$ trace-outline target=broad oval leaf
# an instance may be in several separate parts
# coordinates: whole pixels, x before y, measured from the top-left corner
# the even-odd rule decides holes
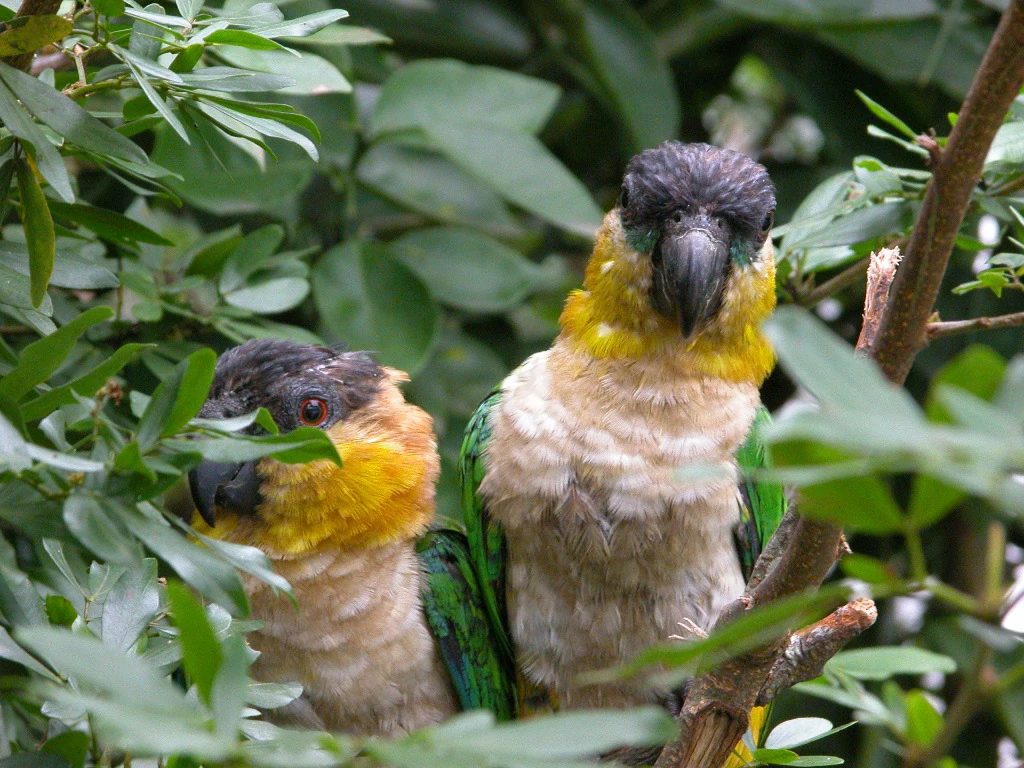
[[[389,244],[395,257],[419,276],[438,300],[451,306],[473,312],[503,312],[520,304],[531,291],[532,264],[517,251],[486,235],[457,227],[437,227],[412,231]]]
[[[350,241],[328,251],[314,266],[313,293],[323,324],[334,338],[348,344],[352,348],[377,352],[383,362],[413,374],[423,365],[435,342],[438,330],[439,312],[419,278],[380,244]]]

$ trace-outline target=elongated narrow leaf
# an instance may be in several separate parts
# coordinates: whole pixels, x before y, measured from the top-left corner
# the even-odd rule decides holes
[[[856,90],[855,93],[873,114],[911,139],[916,138],[916,134],[906,123],[884,107],[869,97],[860,90]]]
[[[27,160],[19,159],[16,169],[17,181],[21,205],[21,212],[29,258],[32,306],[39,307],[46,294],[55,259],[55,234],[53,220],[44,194]]]
[[[0,80],[0,120],[9,131],[20,140],[35,160],[38,170],[43,177],[66,202],[71,203],[75,198],[65,166],[60,155],[22,106],[18,102],[15,96],[5,83]]]
[[[230,45],[255,50],[291,50],[284,46],[264,36],[243,30],[232,29],[216,30],[204,38],[207,43],[217,45]]]
[[[53,388],[25,404],[22,409],[23,416],[28,421],[42,418],[60,406],[75,402],[77,396],[91,397],[113,376],[117,374],[124,366],[142,351],[155,348],[155,344],[130,343],[118,348],[109,358],[81,376],[66,384]]]
[[[148,227],[124,215],[108,209],[82,204],[69,205],[55,202],[51,207],[54,214],[60,219],[78,224],[95,233],[101,238],[125,245],[131,245],[135,243],[146,243],[156,245],[172,245],[173,243]]]
[[[159,437],[172,434],[180,430],[200,411],[211,383],[217,356],[211,349],[200,349],[177,365],[169,376],[156,389],[140,422],[137,437],[140,447],[146,452]]]
[[[73,100],[51,86],[27,74],[6,65],[0,64],[0,78],[38,119],[74,145],[103,157],[111,157],[144,165],[149,163],[148,157],[140,147],[90,114]]]
[[[223,660],[223,653],[212,628],[202,607],[183,584],[171,581],[167,586],[167,593],[172,612],[174,623],[178,627],[185,669],[204,700],[209,704],[211,697],[215,678]]]
[[[113,310],[107,307],[94,307],[87,310],[52,334],[29,345],[22,352],[17,366],[0,380],[0,398],[16,403],[35,386],[47,380],[50,376],[63,362],[80,336],[91,326],[110,319],[114,314]]]
[[[266,38],[293,37],[304,38],[350,15],[347,11],[340,9],[332,9],[293,19],[285,20],[277,23],[253,28],[254,33]]]

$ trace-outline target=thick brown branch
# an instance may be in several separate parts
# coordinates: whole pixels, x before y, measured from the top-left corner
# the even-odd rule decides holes
[[[967,320],[940,322],[929,322],[926,327],[926,342],[929,343],[935,340],[958,334],[982,330],[997,329],[1024,325],[1024,312],[1020,312],[992,317],[980,317]]]
[[[988,149],[1010,106],[1024,83],[1024,0],[1010,0],[969,91],[944,149],[934,164],[933,176],[924,198],[918,220],[904,254],[904,260],[892,288],[897,300],[892,302],[870,352],[890,380],[903,384],[917,353],[925,342],[925,329],[941,284],[956,237],[981,172]]]
[[[781,692],[798,683],[815,678],[821,674],[826,663],[851,640],[874,624],[877,618],[877,608],[870,598],[861,598],[841,607],[822,620],[792,635],[788,646],[772,667],[768,680],[758,696],[757,703],[763,705],[769,703]]]
[[[857,348],[877,360],[890,381],[901,385],[925,339],[925,329],[957,235],[991,141],[1024,80],[1024,0],[1012,0],[1002,18],[965,101],[945,149],[935,159],[933,176],[896,278],[872,310],[880,322],[870,325]],[[781,654],[789,645],[789,638],[783,638],[696,678],[680,715],[680,737],[665,748],[657,764],[665,768],[720,768],[747,727],[750,712]],[[718,625],[752,607],[820,585],[836,558],[842,541],[840,528],[831,524],[799,518],[786,551],[751,592],[725,609]]]

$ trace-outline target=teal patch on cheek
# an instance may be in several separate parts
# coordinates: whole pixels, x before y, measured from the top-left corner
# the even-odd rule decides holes
[[[752,244],[739,239],[734,238],[730,244],[729,253],[730,258],[735,264],[745,267],[751,264],[756,254]]]
[[[657,241],[657,230],[630,230],[628,229],[624,231],[626,242],[636,251],[642,253],[648,253],[652,251]]]

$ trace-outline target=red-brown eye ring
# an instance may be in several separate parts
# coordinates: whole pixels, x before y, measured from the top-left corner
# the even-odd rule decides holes
[[[302,423],[309,426],[319,426],[325,422],[328,416],[328,407],[324,400],[317,398],[308,398],[301,403],[299,410],[299,418]]]

